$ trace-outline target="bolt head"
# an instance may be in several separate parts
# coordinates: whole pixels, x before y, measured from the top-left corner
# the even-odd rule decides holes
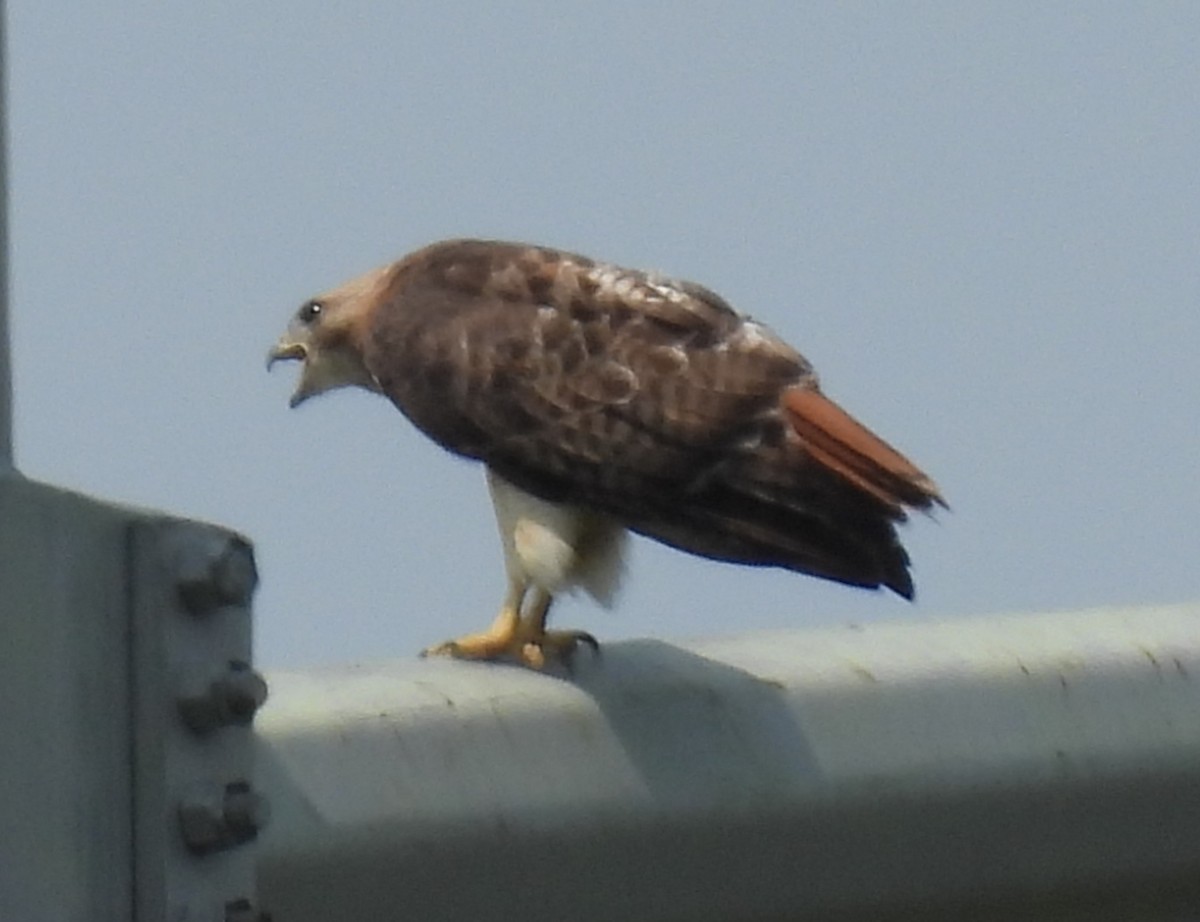
[[[253,840],[269,820],[269,804],[264,796],[254,791],[247,781],[237,781],[223,785],[201,785],[190,791],[179,803],[177,809],[180,832],[185,843],[190,850],[201,855],[226,850]]]
[[[227,838],[227,832],[219,797],[194,794],[181,802],[178,807],[178,817],[180,832],[184,842],[191,851],[201,854],[212,852],[222,848]]]
[[[257,584],[257,574],[251,546],[243,539],[223,533],[188,535],[180,551],[176,574],[179,597],[187,610],[197,615],[206,614],[217,608],[228,605],[247,606]]]
[[[267,700],[268,689],[265,680],[246,662],[235,660],[229,662],[225,673],[210,681],[199,680],[185,685],[177,701],[180,715],[187,726],[196,734],[205,734],[223,726],[246,725],[251,723],[257,711]]]
[[[264,678],[247,664],[242,662],[230,662],[228,673],[218,682],[215,688],[222,705],[222,711],[228,718],[228,723],[245,725],[250,723],[258,709],[266,702],[268,695],[268,687]]]

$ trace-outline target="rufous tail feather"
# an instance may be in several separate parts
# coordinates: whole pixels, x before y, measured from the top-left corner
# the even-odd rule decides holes
[[[933,481],[904,456],[853,418],[811,385],[790,388],[782,394],[781,403],[787,417],[811,456],[820,463],[898,512],[906,505],[925,510],[933,504],[946,505]]]

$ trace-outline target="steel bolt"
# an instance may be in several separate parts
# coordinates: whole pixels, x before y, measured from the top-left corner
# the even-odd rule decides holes
[[[224,605],[247,606],[257,583],[257,575],[251,546],[242,539],[219,533],[208,535],[190,536],[181,549],[177,565],[177,583],[179,596],[187,610],[196,615],[202,615]]]
[[[222,726],[247,725],[252,722],[254,715],[267,699],[268,690],[265,680],[245,662],[235,660],[228,663],[226,672],[195,693],[182,695],[178,700],[179,711],[186,725],[198,734],[203,734]]]
[[[198,794],[194,793],[179,804],[178,817],[182,838],[189,849],[200,854],[216,851],[226,846],[227,833],[224,820],[220,795],[209,790]]]
[[[269,818],[269,806],[265,798],[253,791],[249,783],[240,780],[221,787],[211,787],[191,792],[178,806],[178,817],[182,838],[189,849],[198,854],[207,854],[228,849],[253,840]]]

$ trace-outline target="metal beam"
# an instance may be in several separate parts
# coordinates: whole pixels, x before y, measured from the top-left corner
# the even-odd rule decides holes
[[[330,919],[717,920],[942,918],[1167,919],[1200,898],[1200,605],[789,632],[684,645],[650,641],[611,644],[596,663],[584,656],[572,678],[454,661],[408,661],[268,675],[273,697],[257,721],[259,783],[270,793],[274,816],[261,844],[258,888],[263,908],[290,922]]]

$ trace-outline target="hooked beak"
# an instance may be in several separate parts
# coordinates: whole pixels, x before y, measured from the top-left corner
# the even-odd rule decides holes
[[[310,395],[310,390],[307,379],[309,349],[305,344],[296,340],[285,334],[268,352],[266,362],[267,371],[270,372],[277,361],[300,361],[305,364],[295,391],[289,400],[289,407],[294,409]]]
[[[308,350],[304,344],[291,339],[286,336],[270,349],[267,355],[266,367],[269,373],[277,361],[307,360]]]
[[[319,331],[314,331],[294,321],[266,355],[266,365],[269,372],[277,361],[296,361],[302,363],[297,384],[289,402],[290,407],[295,408],[310,398],[334,389],[351,386],[357,386],[376,391],[380,390],[378,384],[364,365],[358,353],[346,344],[335,341],[331,344],[320,342]]]

